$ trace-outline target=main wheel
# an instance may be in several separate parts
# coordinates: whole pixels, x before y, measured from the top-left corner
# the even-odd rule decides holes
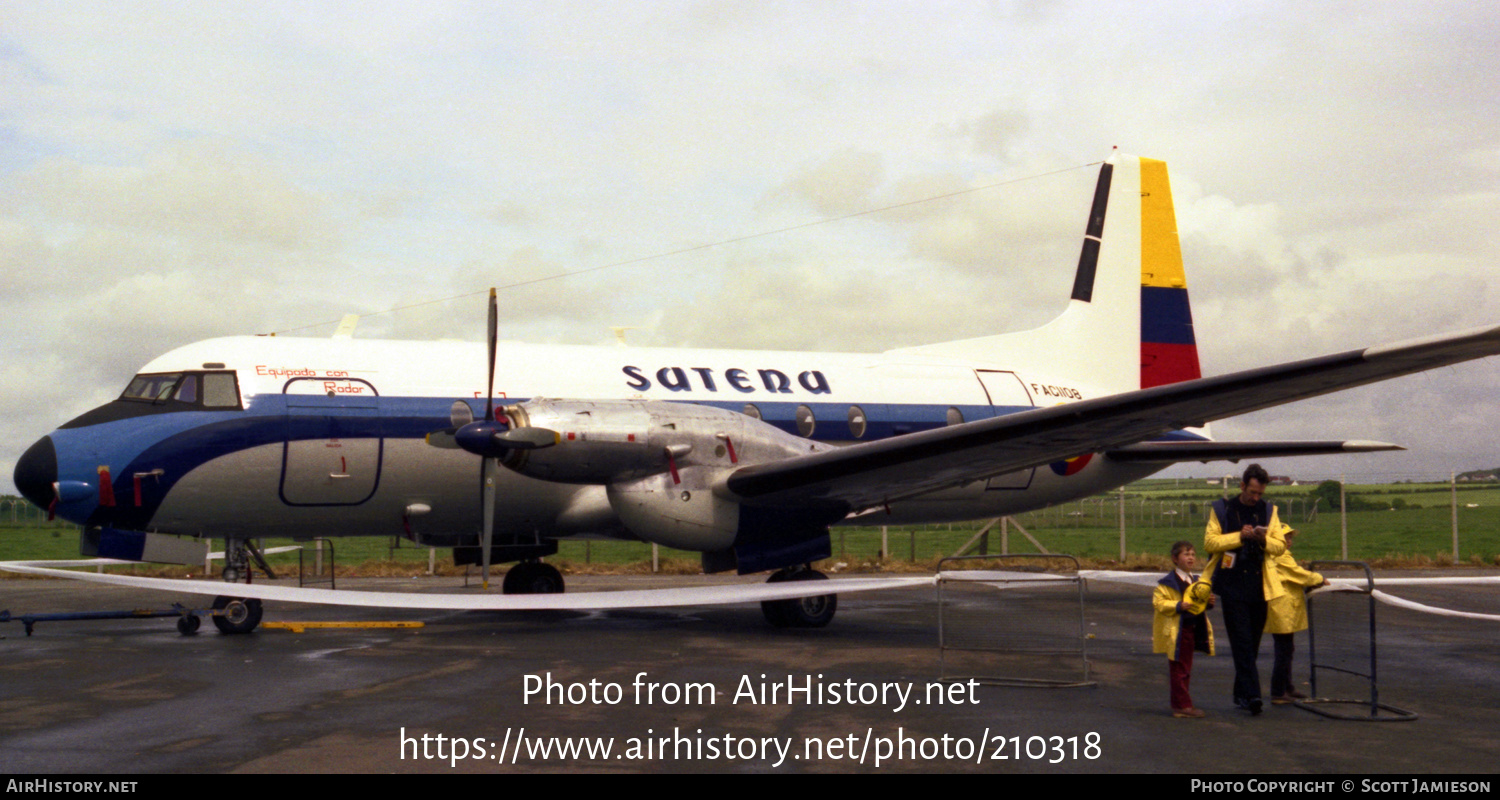
[[[829,594],[782,600],[762,602],[763,615],[775,627],[797,627],[816,628],[828,625],[836,613],[838,597],[834,594]],[[805,569],[790,571],[784,569],[772,574],[767,582],[772,583],[792,581],[827,580],[827,576],[815,570]]]
[[[218,596],[213,603],[214,610],[222,612],[214,614],[212,618],[215,625],[222,634],[249,634],[262,621],[263,609],[261,601],[255,598],[233,598],[225,596]]]
[[[503,594],[547,594],[562,593],[566,590],[564,580],[560,572],[550,565],[535,561],[526,561],[517,564],[506,572],[502,585]]]

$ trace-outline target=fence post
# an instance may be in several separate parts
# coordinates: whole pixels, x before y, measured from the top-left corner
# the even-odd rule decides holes
[[[888,560],[889,556],[888,526],[882,524],[881,529],[881,541],[880,556],[882,561]]]
[[[1450,472],[1451,515],[1452,521],[1452,550],[1453,560],[1456,565],[1459,559],[1458,516],[1458,507],[1456,495],[1456,472]]]
[[[1118,508],[1119,524],[1119,539],[1120,561],[1123,563],[1126,559],[1126,523],[1125,500],[1125,490],[1122,485],[1119,490]]]
[[[1341,475],[1340,482],[1340,507],[1341,529],[1341,560],[1349,560],[1348,550],[1347,521],[1347,517],[1345,493],[1346,476]]]

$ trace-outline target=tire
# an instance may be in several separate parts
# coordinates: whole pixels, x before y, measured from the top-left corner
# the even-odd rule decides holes
[[[196,635],[201,624],[201,620],[196,614],[188,613],[179,617],[176,624],[180,634],[184,636],[192,636]]]
[[[507,594],[559,594],[565,592],[565,582],[560,572],[550,565],[540,562],[520,562],[506,572],[502,585],[502,593]]]
[[[261,601],[255,598],[244,599],[219,596],[214,600],[213,609],[222,613],[214,614],[212,618],[215,625],[221,634],[248,634],[258,626],[263,616],[263,609]]]
[[[775,601],[762,601],[762,610],[765,617],[774,626],[780,628],[819,628],[828,626],[837,611],[837,594],[830,594]],[[808,569],[794,572],[778,571],[768,579],[768,583],[792,581],[827,580],[827,576],[815,570]]]

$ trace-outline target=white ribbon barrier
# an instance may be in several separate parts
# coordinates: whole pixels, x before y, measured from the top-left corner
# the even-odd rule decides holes
[[[904,578],[873,578],[721,585],[687,588],[585,592],[537,595],[429,594],[288,587],[260,584],[245,584],[76,572],[49,568],[59,562],[0,562],[0,570],[50,577],[180,593],[347,606],[436,610],[593,610],[731,604],[934,585],[935,578],[928,576]],[[63,562],[70,566],[92,566],[99,560]]]
[[[1374,588],[1371,593],[1375,599],[1392,606],[1443,616],[1491,621],[1500,621],[1500,615],[1461,611],[1432,606],[1397,597]],[[1497,578],[1462,578],[1452,579],[1442,578],[1418,579],[1396,579],[1376,582],[1382,584],[1401,581],[1408,585],[1420,585],[1415,582],[1441,584],[1464,584],[1496,582]],[[1321,587],[1312,591],[1319,593],[1332,591],[1343,592],[1364,592],[1365,586],[1363,581],[1347,579],[1331,579],[1329,587]]]
[[[1027,572],[980,570],[947,571],[934,576],[859,578],[774,583],[742,583],[686,588],[584,592],[542,595],[435,594],[320,589],[159,578],[68,571],[56,567],[84,567],[134,564],[112,559],[0,562],[0,570],[34,575],[181,593],[348,606],[437,610],[592,610],[733,604],[837,594],[933,586],[939,577],[948,581],[1005,582],[1064,580],[1066,576]],[[1376,590],[1372,594],[1382,602],[1406,609],[1447,616],[1500,622],[1500,615],[1458,611],[1421,604]],[[1153,587],[1161,576],[1151,573],[1081,569],[1076,575],[1086,579]],[[1500,575],[1438,578],[1393,578],[1376,581],[1380,585],[1455,585],[1500,584]],[[1328,586],[1311,591],[1364,591],[1364,580],[1333,578]]]
[[[280,546],[271,548],[261,551],[262,555],[269,555],[305,549],[299,545],[291,545],[289,546]],[[227,554],[223,551],[215,551],[207,553],[207,558],[211,560],[223,560]],[[133,562],[123,562],[126,563],[135,563]]]

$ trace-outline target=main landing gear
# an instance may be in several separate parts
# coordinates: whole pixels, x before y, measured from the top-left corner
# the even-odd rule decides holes
[[[548,594],[563,593],[565,588],[563,576],[552,566],[536,560],[526,560],[515,564],[505,574],[502,586],[503,594]]]
[[[834,616],[837,608],[837,595],[829,594],[782,600],[761,602],[764,617],[774,626],[781,628],[817,628],[827,626]],[[807,566],[782,568],[768,578],[768,583],[777,583],[791,581],[827,581],[827,576]]]
[[[254,598],[234,598],[226,596],[219,596],[214,599],[212,621],[221,634],[247,634],[254,630],[262,620],[263,610],[261,600]]]

